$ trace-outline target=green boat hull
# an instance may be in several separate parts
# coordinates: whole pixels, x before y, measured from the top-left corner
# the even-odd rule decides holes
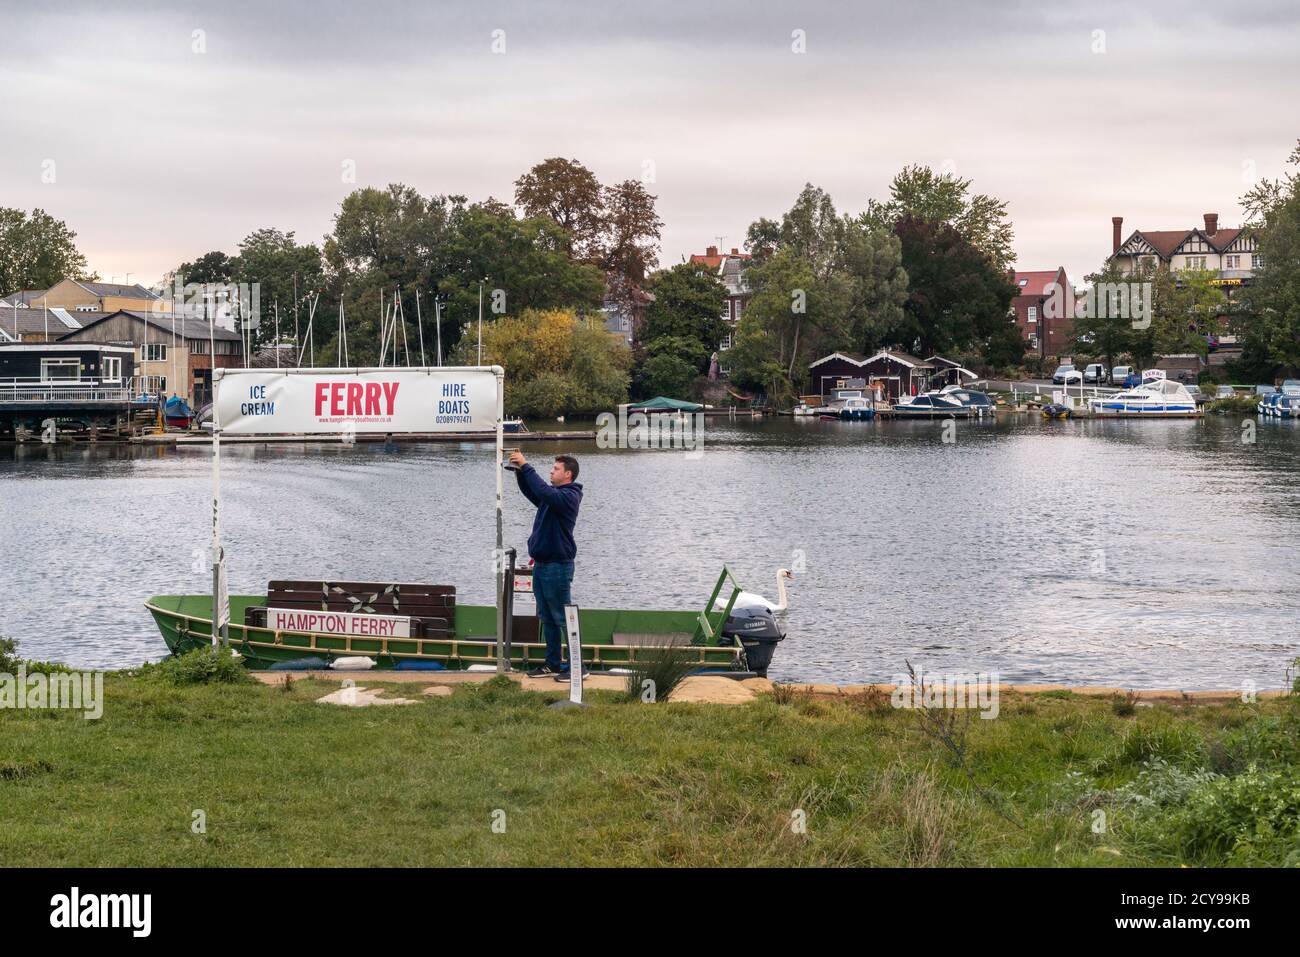
[[[473,665],[496,664],[496,607],[456,604],[453,637],[440,639],[392,638],[278,631],[244,624],[246,607],[265,605],[265,596],[230,595],[229,645],[241,654],[250,668],[265,669],[279,663],[310,657],[329,659],[359,656],[374,658],[377,668],[395,668],[400,661],[436,661],[451,670],[463,670]],[[682,649],[696,656],[701,668],[744,669],[744,652],[738,645],[701,641],[700,613],[685,611],[584,609],[580,609],[583,662],[596,669],[627,666],[636,660],[638,652],[661,648],[668,639],[692,634],[696,640]],[[155,596],[146,602],[170,651],[175,655],[212,644],[212,603],[210,595]],[[546,651],[543,643],[514,642],[509,656],[513,666],[531,667],[542,663]],[[713,631],[725,615],[710,616]]]

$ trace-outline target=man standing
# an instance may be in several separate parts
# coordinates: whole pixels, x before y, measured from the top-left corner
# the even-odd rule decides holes
[[[532,677],[554,675],[557,680],[569,680],[569,671],[562,660],[562,643],[565,632],[565,605],[571,603],[571,585],[574,572],[576,549],[573,533],[583,493],[582,485],[576,481],[580,470],[577,460],[569,455],[556,456],[551,470],[549,486],[536,472],[519,450],[511,453],[509,461],[515,468],[520,491],[538,508],[528,542],[528,552],[533,561],[533,592],[537,607],[539,628],[543,632],[546,645],[546,663],[528,673]]]

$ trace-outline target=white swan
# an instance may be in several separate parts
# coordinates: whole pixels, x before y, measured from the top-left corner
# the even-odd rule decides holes
[[[775,604],[758,594],[745,591],[740,592],[736,597],[733,607],[762,607],[772,612],[785,612],[788,607],[788,598],[786,586],[786,580],[793,580],[793,574],[787,569],[781,568],[776,571],[776,578],[779,602]],[[720,611],[726,609],[726,601],[720,596],[715,602],[714,609]]]

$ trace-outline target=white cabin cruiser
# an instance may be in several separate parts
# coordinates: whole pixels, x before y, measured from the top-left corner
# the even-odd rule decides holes
[[[1195,413],[1197,409],[1195,400],[1182,383],[1163,378],[1146,381],[1142,385],[1108,396],[1091,399],[1090,404],[1091,411],[1097,413],[1153,414],[1182,414]]]

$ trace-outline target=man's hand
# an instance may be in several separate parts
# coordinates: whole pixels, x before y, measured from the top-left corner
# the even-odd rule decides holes
[[[520,450],[513,450],[509,457],[509,463],[517,468],[527,464],[524,456]]]

